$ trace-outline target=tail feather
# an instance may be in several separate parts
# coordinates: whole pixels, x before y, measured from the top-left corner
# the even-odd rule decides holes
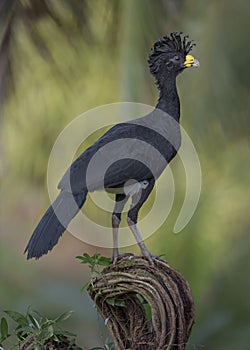
[[[46,212],[35,229],[29,241],[25,250],[25,254],[27,251],[27,259],[35,258],[38,259],[43,255],[48,253],[57,243],[60,237],[66,229],[68,225],[73,218],[77,213],[83,205],[86,199],[86,192],[75,195],[74,196],[70,193],[62,191]]]

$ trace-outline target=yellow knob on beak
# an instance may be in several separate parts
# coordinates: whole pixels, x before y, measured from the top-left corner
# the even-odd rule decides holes
[[[193,57],[193,56],[188,54],[187,56],[186,54],[186,59],[184,63],[184,65],[186,68],[193,67],[198,68],[200,65],[198,60]]]

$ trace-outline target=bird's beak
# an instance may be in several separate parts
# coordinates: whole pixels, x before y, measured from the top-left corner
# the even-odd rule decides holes
[[[199,61],[192,56],[193,55],[186,55],[186,59],[184,63],[184,67],[187,68],[191,67],[198,68],[200,65]]]

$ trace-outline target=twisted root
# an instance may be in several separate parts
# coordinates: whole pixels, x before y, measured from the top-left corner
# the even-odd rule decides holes
[[[194,320],[194,306],[190,289],[188,284],[179,272],[176,271],[163,260],[157,257],[152,266],[145,258],[131,255],[120,258],[117,265],[111,265],[102,271],[101,276],[94,280],[87,290],[94,301],[98,310],[102,316],[113,339],[116,349],[123,350],[144,350],[148,349],[153,350],[159,349],[172,350],[184,350],[189,337]],[[150,307],[151,315],[147,314]]]

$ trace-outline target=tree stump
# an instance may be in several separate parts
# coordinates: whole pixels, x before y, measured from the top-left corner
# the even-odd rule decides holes
[[[129,255],[121,257],[116,265],[111,265],[104,269],[99,277],[93,280],[88,289],[90,295],[102,317],[113,339],[116,349],[123,350],[154,350],[158,349],[173,350],[180,350],[185,349],[194,321],[194,305],[189,285],[182,275],[171,267],[163,259],[156,257],[152,266],[144,257]]]

